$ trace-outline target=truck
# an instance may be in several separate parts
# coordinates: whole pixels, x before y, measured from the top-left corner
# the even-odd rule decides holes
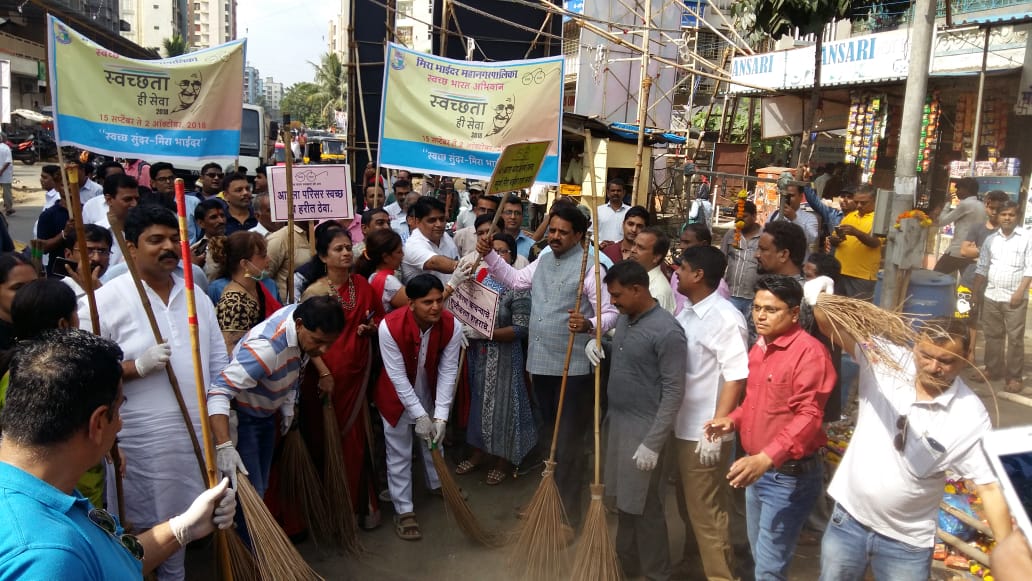
[[[231,167],[235,160],[237,165],[246,168],[248,175],[253,176],[257,167],[266,163],[271,158],[269,152],[275,139],[266,120],[264,109],[260,106],[244,103],[242,109],[239,154],[238,160],[213,159],[190,162],[178,162],[174,164],[178,174],[199,176],[201,167],[210,161],[219,161],[226,167]],[[147,162],[152,164],[162,160],[148,158]]]

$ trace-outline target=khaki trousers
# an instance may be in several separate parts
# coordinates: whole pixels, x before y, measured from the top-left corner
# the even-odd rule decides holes
[[[705,575],[709,581],[732,581],[736,579],[733,573],[733,559],[729,528],[729,517],[731,502],[729,486],[725,477],[733,443],[729,441],[722,444],[720,460],[713,466],[708,467],[701,464],[695,449],[698,442],[676,439],[676,447],[683,495],[693,531],[697,540]]]

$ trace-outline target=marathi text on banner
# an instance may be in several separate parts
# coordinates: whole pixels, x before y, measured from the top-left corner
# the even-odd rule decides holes
[[[430,173],[489,179],[504,146],[513,142],[548,141],[550,145],[535,182],[547,184],[558,184],[563,90],[563,57],[486,63],[453,60],[422,53],[391,43],[387,48],[380,133],[380,165]]]
[[[113,156],[162,160],[233,159],[239,155],[245,41],[236,41],[216,47],[162,60],[143,60],[131,59],[105,49],[52,16],[48,16],[49,76],[58,145],[69,145]]]
[[[532,142],[507,145],[502,152],[497,162],[487,189],[486,195],[494,195],[529,188],[534,185],[537,175],[550,146],[550,141]]]
[[[349,176],[350,169],[348,164],[331,165],[293,166],[293,175],[294,220],[352,219],[354,215],[353,201]],[[287,221],[288,216],[287,207],[286,166],[268,167],[269,190],[273,197],[270,207],[273,221]]]
[[[496,313],[500,296],[498,292],[474,280],[470,280],[458,286],[449,298],[448,309],[459,321],[474,329],[486,337],[492,337],[494,329]]]

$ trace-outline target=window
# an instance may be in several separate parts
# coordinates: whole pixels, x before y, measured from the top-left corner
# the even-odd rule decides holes
[[[399,16],[411,17],[413,12],[413,4],[412,0],[397,0],[397,12]]]
[[[195,27],[195,32],[200,32],[201,30],[201,26],[200,24],[196,24]]]
[[[396,41],[412,49],[413,32],[413,28],[409,26],[396,27]]]
[[[201,6],[200,2],[195,2],[194,5],[194,10],[200,10]]]

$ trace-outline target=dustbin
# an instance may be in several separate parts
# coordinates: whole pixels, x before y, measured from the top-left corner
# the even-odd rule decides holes
[[[915,319],[924,320],[939,318],[949,318],[954,315],[956,308],[956,288],[957,282],[955,277],[926,269],[916,269],[911,272],[910,282],[903,308],[903,314]],[[882,287],[882,273],[879,272],[874,298],[875,304],[880,304],[880,298]]]

